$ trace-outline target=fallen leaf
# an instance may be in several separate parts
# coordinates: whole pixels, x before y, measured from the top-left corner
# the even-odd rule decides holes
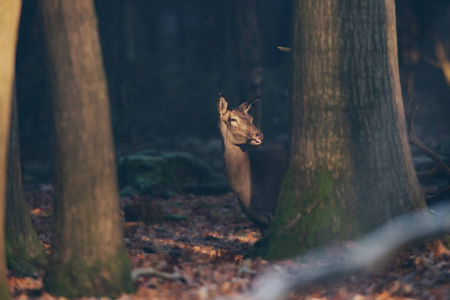
[[[426,244],[427,248],[436,256],[434,257],[439,257],[442,255],[450,256],[450,250],[447,248],[446,247],[440,239],[438,239]]]

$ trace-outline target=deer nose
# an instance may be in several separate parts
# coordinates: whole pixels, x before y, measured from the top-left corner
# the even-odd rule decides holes
[[[260,139],[262,140],[263,138],[263,133],[259,131],[255,133],[255,136]]]

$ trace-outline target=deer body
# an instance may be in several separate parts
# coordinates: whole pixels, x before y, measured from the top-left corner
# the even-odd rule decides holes
[[[258,151],[253,151],[253,146],[258,145],[262,143],[263,135],[260,130],[255,127],[252,122],[252,117],[247,113],[253,103],[245,102],[236,108],[228,109],[228,104],[223,96],[219,95],[219,99],[217,103],[217,108],[219,112],[219,128],[221,132],[223,143],[225,170],[225,174],[230,186],[237,194],[240,207],[249,220],[256,224],[264,236],[267,231],[274,215],[285,167],[283,154],[279,153]]]

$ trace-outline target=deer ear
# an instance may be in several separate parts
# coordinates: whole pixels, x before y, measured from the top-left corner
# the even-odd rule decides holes
[[[251,108],[253,104],[254,104],[259,101],[259,100],[261,96],[258,96],[253,99],[249,101],[243,103],[239,106],[243,111],[247,113]]]
[[[222,116],[227,112],[228,105],[228,103],[225,99],[221,93],[220,92],[217,102],[217,109],[221,117]]]
[[[217,99],[217,110],[219,113],[219,115],[223,116],[227,111],[228,107],[228,103],[223,96],[221,92],[219,95],[219,99]]]

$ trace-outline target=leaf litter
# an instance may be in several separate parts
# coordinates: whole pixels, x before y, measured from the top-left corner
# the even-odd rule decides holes
[[[233,192],[218,196],[177,195],[168,199],[158,198],[154,199],[147,196],[135,196],[120,200],[125,212],[125,220],[132,219],[124,223],[125,244],[134,274],[147,267],[151,274],[139,276],[135,281],[136,293],[132,295],[122,295],[117,299],[124,300],[151,299],[177,300],[204,299],[248,299],[255,279],[265,271],[288,272],[294,274],[299,270],[305,272],[319,262],[300,262],[291,260],[277,261],[267,261],[260,258],[252,259],[244,259],[245,252],[261,237],[258,229],[249,222],[242,213]],[[383,266],[372,267],[358,273],[304,286],[289,293],[287,299],[336,299],[372,300],[391,299],[450,299],[450,252],[440,240],[430,240],[425,247],[409,247],[401,250]],[[26,194],[34,226],[45,249],[49,254],[51,247],[52,189],[40,189]],[[42,272],[38,278],[27,277],[19,278],[9,271],[7,281],[13,299],[41,299],[45,300],[66,299],[62,297],[56,298],[42,291]],[[126,208],[133,205],[137,206],[137,214],[129,217]],[[97,299],[86,297],[81,299]]]

